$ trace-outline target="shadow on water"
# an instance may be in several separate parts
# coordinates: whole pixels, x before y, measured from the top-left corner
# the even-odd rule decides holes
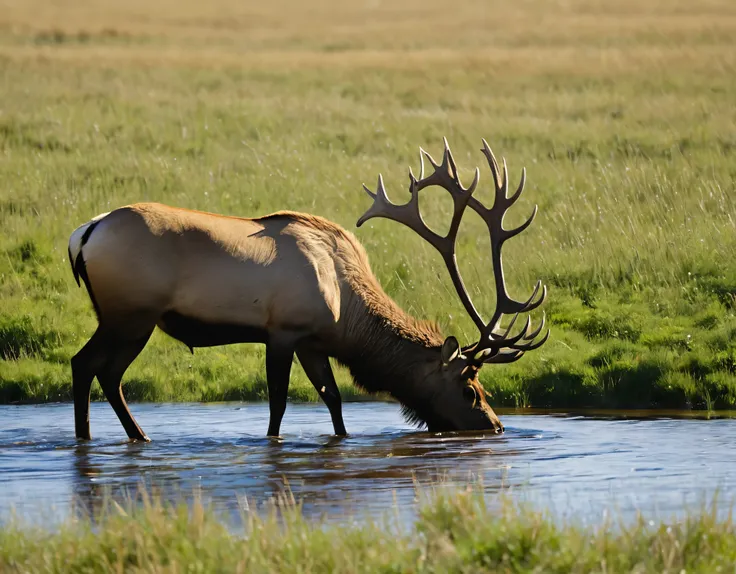
[[[126,442],[119,423],[106,403],[92,405],[93,441],[79,444],[73,437],[71,404],[0,407],[0,523],[13,507],[25,520],[64,518],[77,507],[95,513],[107,498],[126,499],[142,485],[169,501],[198,495],[237,519],[244,508],[253,509],[288,491],[301,503],[305,515],[339,521],[368,514],[398,513],[408,521],[415,515],[416,487],[441,481],[459,483],[481,480],[487,494],[503,491],[561,515],[596,520],[612,503],[626,516],[638,509],[669,514],[680,512],[685,504],[700,504],[719,489],[723,503],[728,505],[736,476],[736,460],[731,446],[736,438],[736,421],[725,418],[708,421],[672,418],[676,413],[598,411],[587,417],[578,412],[505,411],[502,416],[508,432],[503,435],[476,433],[429,434],[411,429],[402,420],[397,406],[390,403],[358,403],[345,405],[345,420],[351,435],[341,438],[332,436],[329,415],[322,405],[290,405],[284,423],[282,440],[264,437],[268,416],[267,404],[223,404],[211,405],[134,405],[133,411],[154,442],[147,444]]]

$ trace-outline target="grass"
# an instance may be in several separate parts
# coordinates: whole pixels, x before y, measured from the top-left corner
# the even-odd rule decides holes
[[[423,501],[417,522],[411,527],[402,526],[395,517],[334,526],[306,521],[295,506],[271,507],[271,513],[245,515],[245,535],[236,534],[201,502],[190,506],[165,504],[143,495],[142,504],[123,507],[114,503],[95,520],[70,520],[53,532],[14,523],[0,527],[0,569],[4,572],[184,572],[364,572],[548,572],[552,573],[615,572],[731,572],[736,555],[736,528],[731,516],[723,518],[707,508],[688,514],[683,520],[656,522],[641,518],[627,525],[609,521],[590,527],[556,521],[553,517],[507,501],[489,503],[480,493],[472,491],[441,491]]]
[[[434,0],[383,3],[211,2],[20,1],[0,2],[0,336],[0,402],[69,400],[71,391],[68,361],[94,331],[95,321],[86,294],[75,285],[65,256],[69,232],[98,213],[135,201],[149,200],[249,217],[288,207],[325,216],[351,229],[370,202],[359,188],[382,172],[393,198],[406,197],[406,165],[416,165],[419,145],[438,155],[445,134],[466,179],[483,159],[478,150],[481,136],[508,159],[514,181],[523,165],[528,168],[528,189],[508,223],[521,222],[536,202],[541,210],[534,225],[505,248],[507,275],[512,294],[523,298],[538,277],[551,286],[547,311],[554,333],[548,344],[513,365],[484,368],[482,378],[495,406],[729,408],[736,406],[736,127],[732,95],[736,92],[736,7],[728,0],[693,3],[649,0],[492,3],[476,0],[453,6]],[[197,350],[194,356],[158,332],[126,375],[126,395],[133,400],[213,400],[266,398],[263,348],[246,346]],[[436,321],[467,344],[476,336],[434,251],[396,223],[375,220],[357,232],[386,291],[411,313]],[[486,234],[474,215],[462,224],[459,261],[477,305],[488,315],[493,305]],[[447,226],[449,198],[430,192],[421,203],[429,223],[439,229]],[[295,400],[316,400],[316,395],[297,365],[289,395]],[[357,395],[343,370],[337,376],[346,399]],[[483,167],[481,185],[491,178]]]

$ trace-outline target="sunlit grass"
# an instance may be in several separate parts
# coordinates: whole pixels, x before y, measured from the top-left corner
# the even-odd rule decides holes
[[[528,169],[527,191],[507,223],[521,222],[536,202],[541,208],[534,226],[506,246],[505,262],[512,295],[523,298],[538,277],[551,287],[547,311],[554,333],[547,345],[511,366],[485,368],[481,377],[497,405],[732,408],[736,402],[736,118],[734,114],[736,9],[726,0],[692,3],[651,0],[622,2],[462,2],[450,10],[441,2],[342,3],[248,2],[0,2],[0,348],[0,397],[1,401],[69,399],[69,359],[94,331],[95,321],[84,291],[77,288],[65,257],[70,230],[98,213],[133,201],[149,200],[249,217],[288,207],[325,216],[351,229],[370,202],[360,189],[382,172],[392,198],[406,198],[406,166],[417,166],[419,145],[439,156],[442,136],[447,135],[464,178],[481,165],[481,199],[489,200],[489,173],[478,150],[481,136],[507,158],[514,183],[522,166]],[[143,400],[209,400],[265,398],[263,351],[258,345],[199,350],[194,354],[158,333],[126,376],[128,398]],[[404,228],[377,219],[356,231],[385,290],[410,312],[436,321],[467,344],[476,336],[434,251]],[[486,232],[474,215],[463,224],[459,260],[474,299],[487,315],[494,305]],[[447,226],[447,199],[438,192],[423,197],[422,208],[434,227]],[[290,393],[293,400],[317,398],[297,365]],[[342,370],[337,375],[345,395],[355,393]]]
[[[381,519],[358,519],[337,526],[306,520],[295,505],[285,498],[261,512],[247,512],[236,530],[203,503],[171,505],[148,495],[123,506],[112,501],[92,519],[72,519],[53,529],[24,526],[18,522],[0,527],[0,569],[4,572],[251,572],[563,572],[730,572],[736,559],[736,534],[732,518],[705,506],[679,519],[651,521],[644,516],[624,524],[612,519],[584,527],[580,521],[563,521],[509,500],[484,498],[478,490],[442,489],[423,495],[416,522],[410,526],[400,522],[396,513],[388,513]]]

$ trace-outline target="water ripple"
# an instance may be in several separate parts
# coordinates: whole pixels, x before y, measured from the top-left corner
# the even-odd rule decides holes
[[[380,514],[398,503],[401,512],[411,517],[416,499],[415,485],[438,480],[481,480],[489,495],[502,490],[563,515],[590,520],[604,515],[607,507],[632,517],[636,508],[667,514],[680,512],[684,504],[698,503],[718,490],[723,505],[730,504],[736,478],[736,456],[731,447],[736,437],[736,420],[697,421],[660,416],[620,419],[610,412],[592,417],[581,416],[506,414],[502,417],[508,431],[504,435],[418,432],[405,425],[395,403],[346,403],[345,420],[350,436],[332,437],[329,414],[323,405],[288,405],[281,440],[265,438],[269,407],[265,404],[189,404],[133,405],[133,412],[155,442],[148,444],[128,443],[112,410],[105,404],[92,404],[93,441],[78,444],[73,435],[72,405],[0,406],[0,523],[13,508],[27,519],[66,516],[75,501],[88,510],[98,508],[105,495],[123,496],[143,484],[172,499],[198,492],[224,511],[239,515],[245,500],[252,507],[289,488],[309,516],[345,521],[360,513]]]

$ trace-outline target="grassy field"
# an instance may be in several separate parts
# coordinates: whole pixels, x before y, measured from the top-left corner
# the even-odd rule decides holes
[[[75,285],[65,251],[70,232],[94,215],[134,201],[151,201],[251,217],[287,207],[326,216],[351,230],[370,202],[360,189],[382,173],[393,198],[406,198],[407,165],[417,166],[419,145],[438,155],[446,135],[466,178],[481,165],[482,198],[488,199],[490,175],[478,150],[482,136],[507,160],[515,182],[523,165],[528,169],[527,191],[509,221],[520,222],[537,202],[541,210],[534,225],[505,248],[508,281],[516,298],[526,296],[538,276],[551,287],[546,310],[554,331],[547,345],[513,365],[484,368],[482,379],[495,405],[578,407],[734,407],[736,401],[736,5],[730,0],[675,1],[667,0],[526,0],[515,2],[413,0],[350,2],[139,0],[0,0],[0,402],[70,399],[70,358],[92,334],[96,323],[86,293]],[[126,395],[133,400],[209,400],[265,398],[264,351],[256,345],[189,351],[158,332],[126,376]],[[377,219],[358,231],[384,289],[414,315],[434,319],[467,344],[476,336],[433,249],[398,224]],[[488,315],[493,304],[487,234],[473,215],[463,224],[459,259],[476,301]],[[447,225],[449,199],[437,191],[422,199],[428,221],[439,229]],[[293,399],[317,399],[301,370],[296,368],[290,393]],[[338,378],[347,399],[356,394],[342,370]]]
[[[643,518],[631,524],[618,525],[613,520],[591,528],[563,522],[510,503],[490,504],[476,493],[444,491],[423,502],[418,521],[410,530],[388,515],[384,520],[355,522],[338,527],[307,522],[294,507],[275,509],[269,514],[244,516],[246,536],[235,535],[202,504],[168,506],[146,497],[141,506],[124,508],[114,505],[93,524],[88,520],[69,521],[54,532],[11,524],[0,527],[0,570],[9,574],[17,572],[50,573],[144,572],[159,573],[196,572],[299,572],[305,574],[321,572],[461,573],[514,572],[576,573],[595,572],[709,573],[732,571],[736,555],[736,533],[732,517],[721,518],[707,508],[690,514],[684,519],[670,522],[648,521]]]

